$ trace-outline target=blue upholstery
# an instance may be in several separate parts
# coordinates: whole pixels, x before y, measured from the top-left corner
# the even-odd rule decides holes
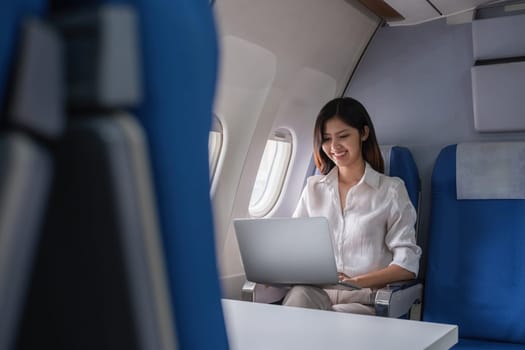
[[[141,26],[144,101],[136,113],[145,130],[149,145],[158,210],[165,254],[179,349],[228,349],[228,343],[223,318],[215,253],[214,233],[209,192],[210,188],[208,171],[208,140],[216,82],[218,50],[213,12],[207,0],[55,0],[53,6],[64,9],[107,3],[123,3],[135,6]]]
[[[452,349],[471,350],[525,350],[525,345],[499,342],[481,341],[477,340],[465,339],[460,339],[457,345]]]
[[[220,300],[220,289],[216,264],[214,234],[209,190],[208,142],[216,80],[218,50],[212,10],[207,0],[137,0],[136,4],[142,25],[144,72],[144,102],[137,115],[145,128],[149,142],[157,200],[169,276],[170,288],[180,349],[227,349],[228,345]]]
[[[483,343],[480,345],[474,341],[492,341],[525,344],[525,323],[523,319],[525,308],[522,298],[525,292],[525,200],[456,200],[456,144],[443,149],[437,158],[432,177],[432,206],[428,250],[428,261],[425,290],[424,321],[451,323],[459,325],[460,339],[469,338],[474,340],[460,342],[458,348],[471,349],[506,348],[498,344]],[[516,345],[513,347],[509,344],[507,348],[521,348]]]
[[[407,147],[393,146],[390,152],[390,162],[389,176],[395,176],[400,178],[404,181],[411,201],[417,212],[418,209],[419,199],[419,195],[421,188],[421,184],[418,169],[410,151]]]

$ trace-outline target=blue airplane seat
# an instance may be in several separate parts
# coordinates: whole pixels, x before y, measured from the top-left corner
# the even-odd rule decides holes
[[[61,105],[68,106],[68,121],[65,133],[54,145],[56,168],[28,296],[16,343],[17,349],[52,348],[83,349],[176,349],[175,328],[172,322],[172,304],[168,297],[167,278],[150,173],[148,150],[142,128],[129,110],[140,103],[142,95],[141,65],[136,8],[122,4],[105,4],[97,7],[81,8],[54,8],[52,24],[64,43],[64,54],[67,79],[63,79],[68,97]],[[93,56],[97,59],[84,59]]]
[[[52,0],[52,9],[59,11],[108,4],[128,4],[135,7],[139,21],[140,49],[142,53],[143,99],[134,112],[145,131],[151,161],[156,203],[161,230],[178,343],[179,349],[228,349],[228,343],[221,305],[221,295],[216,262],[213,220],[209,192],[208,141],[217,76],[218,46],[212,8],[209,0]]]
[[[441,151],[435,163],[432,178],[432,203],[423,318],[426,321],[459,324],[459,342],[455,349],[525,349],[525,323],[523,319],[525,308],[522,298],[525,292],[525,183],[523,174],[525,169],[525,142],[497,142],[493,143],[468,143],[448,146]]]
[[[382,145],[380,147],[385,163],[385,174],[391,176],[400,177],[404,182],[406,187],[411,201],[416,211],[419,211],[419,204],[421,188],[421,183],[418,169],[411,152],[407,147]]]

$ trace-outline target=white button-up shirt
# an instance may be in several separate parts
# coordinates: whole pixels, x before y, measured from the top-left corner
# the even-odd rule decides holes
[[[366,162],[365,173],[359,182],[348,190],[344,212],[341,209],[338,185],[338,170],[336,166],[326,175],[320,175],[309,177],[293,216],[298,217],[327,217],[330,226],[336,261],[338,271],[342,272],[351,277],[382,269],[391,264],[396,264],[417,275],[421,250],[416,244],[415,231],[416,213],[411,203],[403,181],[396,177],[390,177],[377,172]]]

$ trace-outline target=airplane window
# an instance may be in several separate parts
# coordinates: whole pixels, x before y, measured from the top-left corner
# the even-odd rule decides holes
[[[284,129],[278,129],[267,142],[258,171],[251,197],[249,207],[249,212],[251,216],[260,217],[267,215],[276,204],[282,189],[291,157],[292,149],[292,138],[290,132]]]
[[[221,150],[222,146],[223,136],[223,132],[222,125],[218,117],[214,115],[213,120],[212,128],[209,134],[209,140],[208,144],[209,154],[209,165],[210,181],[213,181],[214,176]]]

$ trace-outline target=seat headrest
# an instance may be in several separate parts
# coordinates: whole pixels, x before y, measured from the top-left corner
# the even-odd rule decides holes
[[[8,114],[9,122],[14,125],[31,131],[45,138],[55,138],[60,135],[65,126],[64,95],[63,49],[61,40],[52,28],[42,21],[35,18],[29,18],[24,21],[21,41],[18,52],[18,61],[14,78]]]
[[[139,52],[138,27],[137,23],[136,12],[131,6],[111,4],[107,4],[96,8],[66,13],[57,18],[55,23],[65,39],[67,61],[68,105],[74,109],[88,110],[136,107],[141,102],[142,96],[141,63]]]
[[[457,199],[525,199],[525,142],[495,142],[491,143],[463,143],[457,145],[456,158],[456,191]]]

